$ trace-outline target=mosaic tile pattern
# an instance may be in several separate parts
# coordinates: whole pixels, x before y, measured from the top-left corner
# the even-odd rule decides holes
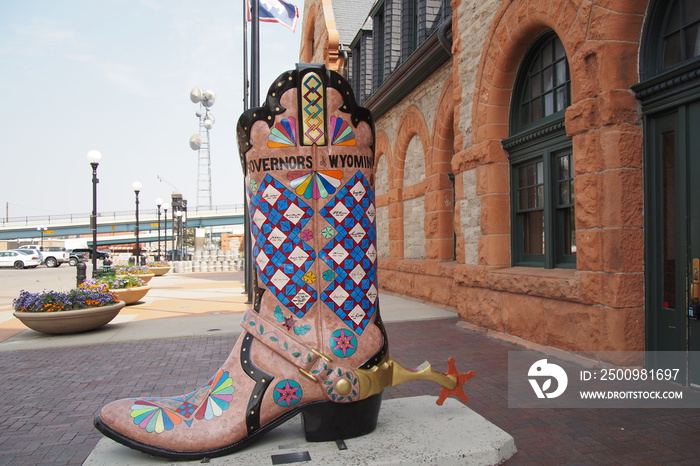
[[[319,251],[319,256],[336,274],[325,289],[321,293],[321,300],[326,304],[358,335],[364,331],[376,309],[377,292],[376,259],[376,237],[374,193],[365,177],[358,171],[338,193],[319,213],[335,229],[336,235]]]
[[[255,194],[250,193],[251,211],[251,229],[254,240],[253,260],[261,280],[282,304],[298,317],[303,317],[317,299],[317,292],[308,282],[308,272],[316,258],[316,254],[312,247],[301,239],[301,233],[313,214],[313,209],[282,184],[270,175],[266,175]]]

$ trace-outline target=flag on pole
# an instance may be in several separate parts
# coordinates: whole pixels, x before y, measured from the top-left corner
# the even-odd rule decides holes
[[[299,17],[298,7],[287,1],[279,0],[251,0],[259,2],[259,21],[268,22],[276,22],[294,31]],[[246,0],[248,5],[247,12],[247,19],[250,23],[251,17],[250,0]]]

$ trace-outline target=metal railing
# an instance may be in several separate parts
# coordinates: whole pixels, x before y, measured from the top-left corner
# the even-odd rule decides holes
[[[89,221],[91,213],[73,213],[71,214],[63,214],[36,216],[22,216],[3,218],[0,224],[0,228],[44,226],[48,227],[52,224],[57,225],[83,224]],[[232,212],[239,213],[243,213],[244,208],[243,204],[231,204],[204,208],[196,207],[188,207],[187,214],[189,218],[232,214]],[[105,220],[112,220],[128,218],[135,216],[135,211],[124,211],[99,212],[97,218]],[[157,209],[153,209],[140,209],[140,214],[149,217],[157,217]]]

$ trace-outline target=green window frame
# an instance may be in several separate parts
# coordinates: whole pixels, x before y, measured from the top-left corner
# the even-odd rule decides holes
[[[695,57],[700,56],[700,3],[696,0],[676,0],[668,12],[661,42],[663,59],[662,64],[663,69],[667,69]]]
[[[526,56],[517,75],[511,108],[511,136],[502,143],[508,152],[511,169],[511,237],[512,265],[548,268],[576,268],[576,230],[574,205],[573,156],[571,140],[565,135],[564,114],[571,101],[570,80],[568,64],[563,46],[554,32],[548,32],[536,39]]]

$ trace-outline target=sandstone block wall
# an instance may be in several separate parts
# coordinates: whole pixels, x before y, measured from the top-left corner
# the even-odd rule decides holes
[[[378,120],[375,157],[379,267],[379,281],[382,288],[455,309],[461,319],[469,325],[568,350],[639,350],[644,348],[642,129],[639,108],[630,87],[637,82],[639,43],[648,0],[571,1],[567,0],[452,0],[452,59]],[[522,59],[538,34],[553,29],[564,45],[571,73],[572,105],[566,110],[565,125],[573,147],[577,258],[575,270],[513,267],[511,261],[509,160],[501,141],[508,137],[513,87]],[[316,44],[333,42],[314,16]],[[313,0],[319,13],[329,0]]]

